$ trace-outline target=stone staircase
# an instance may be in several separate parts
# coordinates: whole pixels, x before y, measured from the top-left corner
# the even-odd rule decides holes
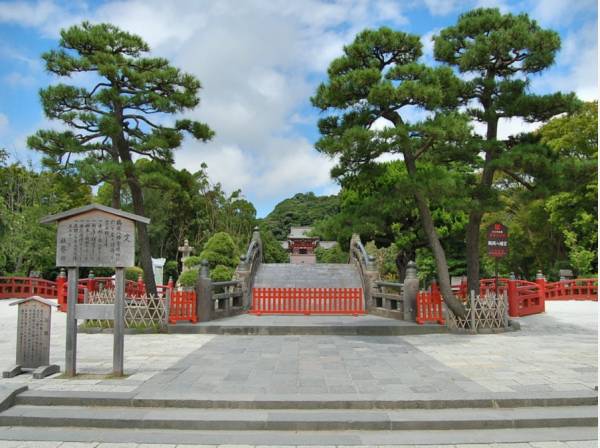
[[[49,440],[80,441],[95,440],[146,443],[200,443],[221,444],[232,443],[301,445],[322,444],[416,444],[512,442],[556,440],[595,440],[597,428],[597,397],[475,399],[453,400],[326,400],[280,399],[260,400],[144,399],[131,394],[109,394],[27,391],[13,398],[13,405],[0,413],[0,439],[17,439],[27,433],[27,440]]]
[[[259,288],[362,288],[360,275],[356,268],[353,264],[261,264],[258,268],[254,282],[254,287]]]

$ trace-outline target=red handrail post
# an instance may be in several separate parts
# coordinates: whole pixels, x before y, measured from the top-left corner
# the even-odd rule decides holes
[[[536,277],[535,283],[538,285],[539,301],[539,302],[542,306],[542,311],[545,312],[546,287],[546,280],[544,275],[542,271],[538,270]]]
[[[56,279],[57,301],[59,311],[66,312],[66,296],[67,298],[66,289],[66,282],[67,280],[65,270],[61,268],[60,272]]]
[[[508,286],[507,291],[508,295],[509,315],[511,317],[519,317],[519,302],[517,292],[517,281],[511,277],[508,281]]]
[[[90,271],[88,277],[87,282],[87,286],[88,292],[96,292],[96,283],[95,276],[93,271]]]
[[[145,286],[142,275],[140,274],[138,275],[137,286],[137,292],[140,297],[144,295],[145,291]]]

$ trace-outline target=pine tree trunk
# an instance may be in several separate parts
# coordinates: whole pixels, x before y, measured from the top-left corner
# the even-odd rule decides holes
[[[124,173],[132,198],[134,213],[141,216],[145,216],[145,213],[142,189],[135,172],[135,167],[131,157],[127,141],[126,141],[122,133],[116,137],[116,144],[118,148],[120,158],[124,168]],[[145,223],[136,222],[136,226],[140,251],[140,263],[144,272],[143,276],[147,294],[157,295],[156,286],[153,271],[149,238],[147,227]],[[117,111],[117,115],[120,119],[120,111]]]
[[[422,193],[416,189],[413,193],[417,206],[422,224],[427,237],[436,262],[436,268],[439,286],[443,297],[447,305],[455,315],[463,317],[467,314],[464,306],[453,294],[451,287],[446,256],[434,226],[433,219],[426,200]],[[404,158],[408,174],[416,183],[417,179],[417,175],[415,162],[410,155],[405,154]]]
[[[480,239],[480,229],[485,207],[484,203],[486,194],[492,186],[495,170],[493,166],[493,162],[496,158],[495,153],[497,152],[491,147],[487,147],[483,170],[477,192],[474,198],[474,203],[469,214],[469,220],[466,231],[467,273],[468,291],[475,291],[476,296],[479,292],[480,274],[480,249],[479,245]],[[487,124],[486,141],[492,142],[497,140],[498,117],[490,117]]]
[[[112,186],[112,190],[111,205],[113,208],[120,209],[121,207],[121,180],[119,177],[115,176],[113,179]]]

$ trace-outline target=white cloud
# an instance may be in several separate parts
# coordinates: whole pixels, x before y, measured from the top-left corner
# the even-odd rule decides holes
[[[454,0],[424,0],[425,4],[432,15],[437,15],[442,16],[447,15],[455,11],[461,2]]]
[[[34,76],[30,74],[26,74],[18,72],[11,72],[3,77],[3,81],[8,84],[15,87],[30,87],[36,84],[37,80]]]
[[[598,39],[597,22],[593,21],[585,24],[567,35],[562,44],[562,48],[557,57],[555,68],[543,77],[535,77],[532,81],[532,88],[547,91],[575,92],[582,100],[591,100],[598,99]]]
[[[533,10],[529,16],[537,20],[544,26],[563,26],[571,21],[578,15],[582,13],[597,14],[597,4],[596,0],[579,0],[575,1],[569,0],[535,0]]]
[[[0,135],[1,135],[8,129],[9,123],[8,117],[5,114],[1,113],[0,114]]]
[[[0,22],[16,23],[26,26],[39,26],[48,22],[50,18],[56,15],[61,9],[52,1],[43,0],[33,3],[21,1],[6,2],[0,3]]]
[[[511,136],[515,136],[521,133],[526,133],[531,132],[539,128],[544,123],[538,122],[529,123],[520,118],[517,117],[513,118],[501,118],[498,124],[498,140],[505,140]],[[471,123],[475,133],[483,137],[486,135],[486,128],[484,124],[480,122],[473,121]]]

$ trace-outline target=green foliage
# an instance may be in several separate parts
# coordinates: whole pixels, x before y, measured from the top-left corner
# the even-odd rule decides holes
[[[189,270],[182,272],[178,278],[177,283],[183,287],[188,288],[195,287],[199,272],[198,269],[189,269]]]
[[[178,265],[177,261],[173,260],[169,260],[165,263],[163,271],[164,275],[164,282],[168,282],[169,278],[172,278],[174,282],[175,281],[176,281],[179,275],[178,269]]]
[[[202,259],[200,256],[190,256],[185,259],[184,263],[183,263],[185,267],[190,268],[192,268],[200,266]]]
[[[321,247],[317,247],[315,251],[317,263],[348,263],[349,258],[349,254],[343,251],[339,244],[336,244],[333,248],[327,249]]]
[[[337,196],[316,196],[314,193],[310,192],[305,194],[299,193],[290,198],[284,200],[276,205],[271,213],[263,221],[265,229],[271,231],[276,239],[280,241],[285,240],[289,234],[291,227],[300,226],[308,226],[312,225],[318,221],[333,215],[339,211],[339,200]]]
[[[201,260],[207,260],[211,269],[213,269],[218,265],[222,265],[234,268],[237,266],[239,259],[238,250],[233,240],[230,235],[224,232],[218,232],[211,237],[204,246],[203,250],[199,256]]]
[[[375,258],[381,279],[392,281],[401,281],[398,277],[398,269],[396,262],[398,250],[394,245],[378,248],[374,241],[370,241],[365,244],[365,249],[369,255]]]
[[[55,263],[56,243],[56,227],[39,224],[40,219],[47,215],[57,213],[67,209],[83,205],[91,201],[91,189],[82,183],[78,176],[66,176],[45,171],[36,172],[31,168],[17,163],[6,165],[4,158],[0,168],[0,275],[14,274],[19,275],[27,275],[33,270],[41,272],[43,277],[53,279],[58,273]]]
[[[266,223],[261,223],[260,228],[260,234],[262,242],[263,254],[263,263],[289,263],[289,253],[282,247],[281,242],[276,239],[271,231],[267,229]]]
[[[210,272],[210,277],[213,282],[230,281],[233,277],[235,270],[230,267],[222,265],[216,265]]]
[[[134,267],[129,267],[125,269],[125,276],[126,280],[135,281],[137,282],[140,276],[143,276],[143,269],[137,266],[132,266]]]

